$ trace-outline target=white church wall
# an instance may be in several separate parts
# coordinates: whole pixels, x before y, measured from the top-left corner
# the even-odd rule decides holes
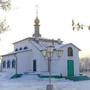
[[[51,60],[52,65],[51,63],[52,70],[52,74],[61,75],[65,76],[66,75],[65,71],[66,73],[66,69],[64,68],[66,68],[66,64],[65,60],[66,58],[64,56],[64,51],[63,54],[61,57],[56,56],[58,55],[53,55],[52,59]],[[62,48],[62,50],[63,50],[63,49]]]
[[[19,42],[14,44],[14,48],[15,52],[17,48],[17,53],[18,51],[22,51],[25,50],[30,49],[29,43],[29,39],[24,39],[26,40],[19,41]],[[27,49],[24,48],[27,47]],[[22,50],[19,49],[22,48]]]
[[[63,68],[66,68],[65,73],[63,74],[67,75],[67,65],[67,60],[74,60],[74,74],[75,76],[79,75],[79,52],[77,48],[70,44],[68,45],[63,48],[64,50],[64,59],[66,66],[65,64],[66,67]],[[68,47],[72,47],[73,51],[73,56],[72,57],[68,56],[68,52],[67,51]]]
[[[32,58],[32,50],[27,50],[27,51],[19,53],[17,53],[17,59],[18,57],[17,62],[17,68],[18,68],[17,72],[20,73],[24,73],[31,72],[32,71],[32,67],[30,66],[32,66],[31,62]]]
[[[2,64],[4,60],[6,63],[7,63],[8,59],[11,63],[14,58],[15,61],[17,56],[17,73],[22,73],[31,72],[32,71],[32,67],[30,66],[32,66],[31,62],[32,58],[32,55],[31,50],[26,50],[28,51],[18,52],[18,53],[14,55],[11,55],[3,56]],[[12,68],[12,64],[10,64],[10,68],[7,68],[7,64],[6,64],[6,68],[3,68],[2,66],[2,71],[5,72],[11,73],[15,74],[16,72],[16,67],[14,68]],[[31,60],[30,61],[30,59],[31,59]]]
[[[32,49],[32,53],[33,57],[32,55],[32,60],[36,60],[37,64],[37,72],[40,73],[42,71],[47,71],[47,61],[45,61],[45,59],[42,54],[40,50],[39,51],[39,47],[38,49],[36,45],[38,45],[33,41],[32,41],[28,44],[31,44]],[[33,61],[32,64],[33,65]],[[33,66],[31,67],[33,68]]]
[[[79,61],[79,54],[78,49],[75,49],[75,53],[74,51],[75,55],[74,64],[75,71],[73,72],[75,72],[75,76],[78,76],[80,74],[79,69],[80,64]]]
[[[2,66],[1,69],[2,67],[2,72],[6,72],[9,73],[14,74],[16,70],[16,68],[12,68],[12,62],[13,58],[15,61],[16,59],[14,55],[10,55],[6,56],[3,56],[2,61],[3,64],[3,61],[7,62],[6,63],[6,67],[4,69],[2,64]],[[10,62],[10,68],[7,68],[7,63],[8,59]]]
[[[29,62],[30,63],[30,71],[33,72],[33,60],[36,60],[37,64],[36,68],[37,68],[37,72],[46,71],[47,70],[46,68],[48,67],[46,66],[47,64],[43,60],[44,58],[42,55],[39,49],[37,46],[36,42],[34,42],[35,41],[29,40],[30,41],[26,40],[26,41],[19,42],[18,44],[16,44],[16,46],[15,46],[17,48],[18,47],[28,46],[29,49],[32,49],[32,52],[30,53],[32,55],[31,57],[28,57],[29,60],[31,61]],[[24,62],[24,63],[26,63],[26,60],[23,60],[27,58],[27,55],[24,54],[24,55],[21,53],[21,54],[18,54],[18,59],[23,61],[22,63],[20,61],[18,62],[20,65],[19,65],[19,72],[23,72],[23,71],[26,71],[24,70],[25,67],[22,69],[22,63]],[[25,61],[25,62],[24,61]],[[42,63],[42,64],[41,64]],[[41,68],[42,67],[42,68]]]
[[[56,57],[56,56],[55,54],[52,58],[52,63],[51,61],[52,65],[52,74],[63,75],[63,76],[67,76],[67,60],[74,60],[74,75],[77,76],[79,75],[79,52],[77,48],[70,44],[71,45],[68,45],[62,48],[63,52],[63,55],[60,57]],[[68,47],[72,47],[73,49],[73,56],[71,57],[69,57],[67,53],[69,53],[67,51]]]
[[[18,43],[13,44],[15,45],[15,50],[16,48],[20,49],[20,47],[24,48],[25,46],[29,47],[26,49],[26,51],[22,49],[22,50],[17,51],[17,60],[18,58],[17,63],[18,73],[34,72],[33,71],[33,60],[36,60],[36,65],[37,63],[36,68],[37,68],[36,72],[39,73],[48,71],[48,59],[42,55],[41,51],[40,50],[41,47],[37,45],[39,44],[33,41],[34,40],[30,40],[26,39],[28,40],[24,40]],[[75,76],[79,75],[79,60],[78,49],[71,44],[69,44],[67,45],[63,47],[62,46],[63,54],[61,57],[56,57],[58,56],[54,53],[51,59],[51,68],[52,74],[67,76],[67,60],[74,60],[74,74]],[[14,55],[8,55],[7,57],[7,55],[3,57],[3,60],[11,60],[16,59]],[[68,47],[72,47],[73,49],[73,55],[72,57],[68,57],[67,50]],[[16,70],[15,69],[9,68],[10,69],[4,68],[6,69],[2,69],[2,71],[15,73]],[[46,43],[46,46],[50,45],[52,43]],[[45,42],[44,42],[40,42],[38,43],[45,44]]]

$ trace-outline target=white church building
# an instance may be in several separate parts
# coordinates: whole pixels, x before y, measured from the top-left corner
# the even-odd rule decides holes
[[[14,47],[14,51],[12,53],[8,53],[8,54],[2,56],[2,63],[1,68],[2,66],[2,72],[9,72],[13,74],[17,74],[16,73],[20,74],[27,73],[32,73],[41,74],[48,73],[49,69],[48,56],[48,52],[44,52],[43,54],[43,51],[47,50],[48,47],[53,46],[53,52],[51,56],[50,55],[51,65],[51,71],[52,75],[56,75],[69,76],[78,76],[79,74],[79,53],[80,49],[78,47],[71,43],[64,44],[60,39],[58,40],[54,40],[50,39],[42,38],[40,33],[39,30],[39,22],[38,16],[36,16],[34,28],[34,33],[32,37],[26,38],[24,39],[13,43]],[[58,52],[59,51],[61,52]]]

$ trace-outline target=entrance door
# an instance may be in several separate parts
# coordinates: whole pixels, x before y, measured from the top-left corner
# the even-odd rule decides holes
[[[33,60],[33,70],[35,73],[36,69],[36,60]]]
[[[67,60],[67,73],[68,77],[74,76],[74,61],[72,60]]]

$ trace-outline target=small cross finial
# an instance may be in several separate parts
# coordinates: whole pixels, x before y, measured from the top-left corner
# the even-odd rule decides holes
[[[36,4],[36,17],[38,17],[38,8],[39,8],[38,4]]]

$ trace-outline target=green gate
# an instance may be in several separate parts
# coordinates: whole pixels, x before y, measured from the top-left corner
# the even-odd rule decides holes
[[[67,73],[68,77],[74,76],[74,61],[72,60],[67,60]]]

